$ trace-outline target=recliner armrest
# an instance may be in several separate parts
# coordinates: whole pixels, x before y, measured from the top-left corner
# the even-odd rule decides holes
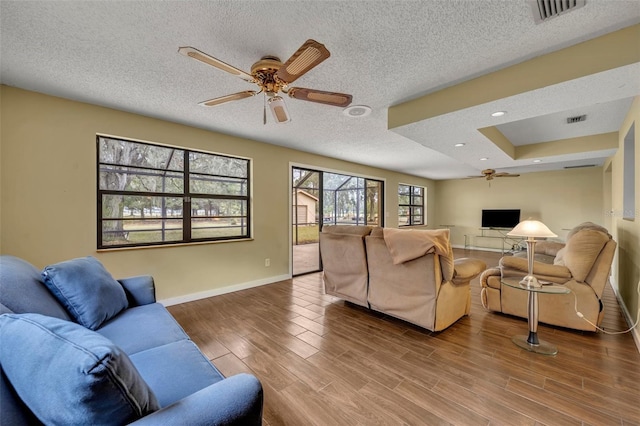
[[[572,276],[570,271],[566,266],[558,265],[553,265],[534,261],[533,272],[536,277],[558,283],[564,283],[573,277]],[[503,277],[522,277],[528,273],[528,260],[524,258],[520,258],[508,256],[502,258],[500,261],[500,265]]]
[[[249,374],[241,373],[218,382],[173,403],[130,424],[138,426],[177,425],[203,426],[208,425],[225,425],[260,426],[262,422],[263,390],[261,385],[257,378]]]
[[[452,283],[458,285],[466,284],[467,283],[479,275],[482,271],[486,269],[486,263],[478,259],[468,258],[462,258],[454,260],[454,270]]]
[[[156,302],[154,281],[152,276],[148,275],[130,277],[117,280],[124,288],[130,306],[140,306],[154,303]]]

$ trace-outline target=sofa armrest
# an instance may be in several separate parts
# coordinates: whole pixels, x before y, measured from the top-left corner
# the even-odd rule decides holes
[[[152,276],[148,275],[143,275],[141,276],[130,277],[118,280],[124,288],[130,306],[140,306],[154,303],[156,302],[154,281]]]
[[[497,267],[492,267],[494,268],[489,268],[482,272],[481,276],[480,277],[480,281],[481,287],[489,287],[489,277],[501,277],[501,269]]]
[[[138,426],[175,425],[203,426],[208,425],[233,425],[260,426],[262,422],[263,389],[257,378],[249,374],[242,373],[225,379],[207,387],[138,420],[130,424]]]
[[[454,271],[452,283],[456,285],[462,285],[467,283],[479,275],[482,271],[486,269],[486,263],[478,259],[468,258],[462,258],[454,260]]]
[[[540,279],[548,280],[553,282],[562,284],[570,280],[572,276],[571,273],[567,267],[560,265],[553,265],[534,261],[533,270],[534,275]],[[520,258],[508,256],[501,258],[500,263],[503,277],[522,277],[528,273],[528,260],[524,258]]]

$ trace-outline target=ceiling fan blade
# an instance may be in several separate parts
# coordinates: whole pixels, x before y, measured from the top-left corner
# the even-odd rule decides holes
[[[330,52],[326,49],[324,45],[314,40],[309,39],[280,67],[276,74],[277,77],[288,84],[291,83],[319,64],[330,56]]]
[[[239,77],[248,82],[255,83],[256,81],[254,77],[247,73],[194,48],[189,46],[184,47],[180,47],[178,52],[185,56],[195,59],[208,65],[212,66],[236,76]]]
[[[212,99],[198,103],[198,105],[210,107],[211,106],[216,106],[228,102],[242,99],[250,97],[256,95],[257,91],[244,91],[237,93],[228,95]]]
[[[521,176],[518,174],[502,173],[498,173],[493,176],[498,177],[517,177]]]
[[[308,101],[341,107],[347,107],[352,101],[352,95],[340,93],[316,90],[312,89],[294,87],[296,88],[290,88],[287,92],[289,96],[296,99]]]

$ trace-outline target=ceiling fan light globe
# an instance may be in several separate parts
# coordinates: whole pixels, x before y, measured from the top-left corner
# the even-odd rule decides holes
[[[268,104],[274,118],[277,123],[285,123],[291,121],[288,111],[284,102],[283,98],[279,96],[271,96],[268,100]]]

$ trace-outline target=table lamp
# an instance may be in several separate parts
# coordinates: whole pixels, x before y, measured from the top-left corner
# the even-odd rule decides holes
[[[557,237],[548,227],[541,222],[536,220],[528,219],[517,224],[507,235],[511,237],[526,237],[527,249],[528,271],[528,275],[523,278],[519,283],[528,287],[541,287],[541,285],[533,274],[534,257],[535,253],[534,249],[536,241],[535,238]]]

